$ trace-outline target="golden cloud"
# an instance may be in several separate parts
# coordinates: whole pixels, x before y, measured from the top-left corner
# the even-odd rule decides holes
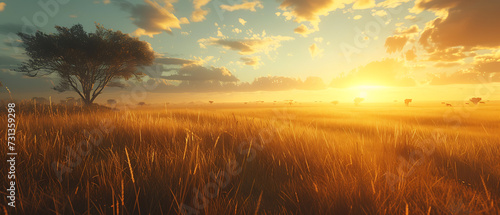
[[[274,51],[281,46],[281,41],[287,41],[295,39],[291,37],[281,36],[270,36],[268,37],[252,38],[231,40],[227,39],[213,38],[213,37],[206,39],[202,39],[198,40],[201,47],[206,47],[207,45],[214,46],[220,46],[226,49],[231,50],[239,51],[238,53],[242,55],[248,55],[256,53],[261,52],[269,53],[270,51]]]
[[[399,52],[403,50],[404,46],[405,46],[409,39],[407,36],[392,36],[387,38],[384,46],[386,47],[386,52],[391,53]]]
[[[209,11],[207,10],[203,10],[202,7],[208,4],[211,0],[193,0],[193,6],[194,10],[191,15],[191,21],[196,22],[200,22],[206,19],[206,15],[207,15]]]
[[[470,68],[453,73],[450,75],[444,74],[438,75],[434,75],[430,83],[430,84],[434,85],[457,84],[481,84],[495,82],[500,82],[500,51],[489,54],[479,55],[474,57],[474,62],[472,63]]]
[[[256,8],[261,8],[262,10],[263,6],[262,3],[258,0],[256,0],[252,2],[245,1],[241,4],[227,5],[220,5],[220,8],[227,11],[246,10],[248,10],[254,12],[256,11]]]
[[[314,32],[319,30],[318,26],[320,21],[320,16],[326,16],[330,13],[338,9],[343,9],[348,4],[353,4],[352,9],[364,9],[371,8],[375,6],[375,0],[281,0],[280,9],[284,11],[281,15],[287,18],[286,20],[293,20],[298,23],[307,22],[313,26]],[[300,34],[305,35],[306,32],[310,33],[312,31],[307,31],[305,27],[301,25],[293,31]],[[361,18],[360,16],[355,18]]]
[[[165,1],[163,6],[156,2],[149,0],[144,0],[146,4],[140,4],[134,5],[130,3],[126,2],[122,2],[118,3],[120,5],[121,9],[130,13],[130,17],[138,28],[132,35],[139,36],[146,35],[152,37],[163,32],[172,33],[172,28],[180,29],[181,21],[173,14],[174,6],[169,1]]]
[[[416,50],[415,49],[411,49],[409,50],[405,53],[405,57],[407,61],[412,61],[416,60],[417,56],[416,54]]]
[[[454,48],[440,49],[436,50],[430,53],[429,54],[427,61],[433,61],[450,62],[454,62],[463,60],[464,58],[473,57],[476,55],[474,52],[468,52],[465,48],[461,47],[452,47]]]
[[[376,5],[378,7],[389,8],[393,8],[397,7],[403,3],[409,2],[411,0],[388,0],[381,2]]]
[[[185,65],[176,72],[176,74],[166,76],[162,76],[163,79],[171,80],[186,81],[210,81],[231,82],[236,82],[240,80],[234,76],[227,68],[223,67],[218,68],[214,67],[207,68],[199,65],[188,64],[190,65]]]
[[[313,44],[309,47],[309,51],[311,55],[311,56],[313,59],[317,57],[317,56],[321,56],[324,50],[319,48],[316,44],[315,42],[314,44]]]
[[[411,27],[404,29],[399,28],[393,33],[400,35],[410,35],[419,33],[420,31],[419,27],[416,25],[412,25]]]
[[[474,57],[474,63],[473,61],[474,70],[482,74],[499,73],[500,73],[500,51],[497,51],[496,53],[480,55]]]
[[[425,29],[420,40],[421,44],[429,48],[446,49],[452,47],[458,47],[462,46],[468,48],[480,49],[495,48],[500,47],[500,27],[500,12],[500,1],[494,0],[453,0],[417,0],[413,11],[419,12],[425,10],[431,10],[436,12],[440,17],[430,22]]]
[[[454,62],[438,62],[434,64],[434,67],[438,67],[445,68],[454,67],[464,65],[464,62],[462,61],[458,61]]]
[[[316,31],[317,30],[306,28],[308,27],[303,24],[300,25],[300,26],[295,29],[294,28],[294,32],[303,36],[303,37],[307,37],[308,35],[309,34],[310,34]]]
[[[290,12],[291,16],[295,17],[295,21],[299,23],[307,21],[316,26],[317,26],[320,21],[319,16],[326,16],[331,12],[337,9],[345,7],[343,1],[327,0],[317,0],[313,1],[301,0],[283,0],[280,6],[281,9],[287,12]]]
[[[240,58],[242,61],[244,65],[253,66],[256,70],[261,64],[261,58],[259,56],[256,56],[252,57],[242,57]]]
[[[373,11],[372,15],[375,16],[383,17],[388,15],[388,13],[384,10],[378,10],[374,12]]]
[[[373,8],[375,5],[375,0],[359,0],[355,2],[352,7],[354,9],[362,9]]]
[[[477,72],[465,71],[461,71],[453,73],[451,75],[443,74],[438,75],[434,75],[431,80],[430,85],[439,85],[460,84],[481,84],[495,82],[500,82],[500,75],[496,74],[497,75],[487,75],[481,74]]]
[[[239,20],[238,20],[240,24],[244,26],[247,22],[248,21],[243,20],[245,19],[239,18]]]
[[[179,58],[165,57],[156,57],[155,59],[155,63],[165,65],[182,65],[197,64],[198,62],[199,61]]]

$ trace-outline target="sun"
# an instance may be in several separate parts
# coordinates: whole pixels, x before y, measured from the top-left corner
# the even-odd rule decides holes
[[[368,96],[368,92],[373,92],[378,91],[382,89],[387,88],[386,86],[376,85],[358,85],[351,88],[355,91],[353,92],[359,92],[358,96],[356,97],[362,98],[366,100]],[[373,96],[373,93],[372,94]]]
[[[367,90],[374,89],[380,89],[387,88],[387,86],[379,85],[357,85],[359,86],[355,86],[352,88],[359,89]]]
[[[368,95],[366,91],[362,91],[359,93],[359,97],[365,99],[366,99],[367,95]]]

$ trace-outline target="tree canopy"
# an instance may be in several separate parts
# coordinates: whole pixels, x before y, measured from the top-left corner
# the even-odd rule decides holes
[[[138,67],[143,66],[152,65],[154,58],[154,52],[148,43],[137,38],[121,32],[107,29],[100,25],[96,25],[96,31],[88,34],[80,23],[69,28],[56,26],[57,33],[48,34],[38,31],[33,35],[18,33],[24,45],[25,50],[29,60],[21,65],[16,71],[22,72],[31,77],[55,73],[60,78],[60,82],[54,89],[60,92],[71,90],[77,92],[87,106],[92,104],[97,96],[102,93],[103,89],[113,81],[135,77],[139,79],[144,74],[138,71]]]
[[[355,105],[359,105],[363,100],[364,102],[364,98],[356,97],[354,100]]]
[[[410,106],[409,105],[412,101],[412,99],[405,99],[405,101],[404,101],[406,106]]]
[[[477,105],[482,99],[483,98],[478,97],[475,97],[468,99],[475,104]]]

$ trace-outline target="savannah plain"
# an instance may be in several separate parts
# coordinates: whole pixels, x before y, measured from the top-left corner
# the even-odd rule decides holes
[[[309,103],[288,105],[283,103],[211,104],[185,106],[174,105],[92,110],[56,105],[51,107],[24,102],[16,105],[17,178],[18,196],[16,209],[8,211],[23,214],[305,214],[500,214],[500,120],[499,103],[493,101],[478,105],[456,104],[450,108],[438,103],[413,103],[408,107],[398,103],[356,105],[352,104]],[[0,154],[5,161],[8,147],[0,147]],[[6,117],[1,117],[0,124],[7,124]],[[6,178],[6,172],[3,167],[0,176]],[[6,137],[6,130],[2,129],[0,134]],[[4,188],[0,193],[7,195]]]

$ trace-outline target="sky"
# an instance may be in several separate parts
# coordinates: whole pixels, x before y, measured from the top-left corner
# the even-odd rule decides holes
[[[122,31],[149,43],[156,54],[155,65],[143,69],[148,76],[140,82],[133,80],[123,82],[128,88],[108,87],[96,102],[103,102],[110,98],[129,97],[142,86],[143,93],[135,99],[150,102],[228,101],[282,100],[291,99],[305,101],[351,101],[355,97],[365,97],[366,101],[381,102],[411,98],[419,100],[466,100],[470,97],[481,97],[499,100],[500,59],[500,0],[279,0],[271,1],[249,0],[105,0],[87,1],[65,0],[40,0],[35,3],[19,0],[0,0],[0,80],[3,86],[0,90],[0,98],[29,99],[33,97],[52,97],[57,100],[78,95],[73,92],[59,93],[51,89],[59,81],[56,76],[29,78],[13,70],[27,59],[16,32],[33,33],[37,30],[53,34],[56,26],[70,27],[81,23],[87,32],[94,32],[96,23],[110,29]]]

